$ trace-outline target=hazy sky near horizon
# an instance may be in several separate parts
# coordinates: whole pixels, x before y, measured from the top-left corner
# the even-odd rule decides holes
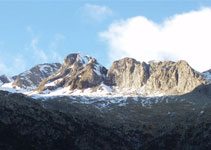
[[[133,57],[140,61],[159,60],[172,60],[176,61],[182,59],[187,61],[192,67],[198,71],[204,71],[211,68],[210,53],[211,55],[211,0],[114,0],[48,0],[0,0],[0,74],[15,75],[29,69],[37,64],[49,62],[62,62],[65,57],[71,53],[83,53],[95,58],[103,65],[109,68],[113,60],[120,59],[124,57]]]

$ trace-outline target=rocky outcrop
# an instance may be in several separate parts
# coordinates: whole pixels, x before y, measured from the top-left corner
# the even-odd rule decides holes
[[[5,75],[1,75],[0,78],[0,85],[2,85],[2,84],[11,82],[11,79]]]
[[[108,71],[104,66],[99,64],[95,58],[76,53],[66,56],[62,65],[58,64],[46,64],[38,65],[25,72],[13,77],[14,81],[12,85],[15,89],[21,88],[29,90],[37,89],[31,93],[49,94],[51,92],[59,89],[62,93],[71,94],[78,90],[83,93],[86,89],[91,88],[89,92],[93,93],[95,92],[113,95],[120,94],[132,96],[137,95],[148,96],[169,95],[182,94],[190,92],[199,85],[211,83],[211,70],[201,73],[200,73],[191,68],[189,64],[182,60],[177,62],[169,61],[151,61],[147,63],[138,61],[132,58],[125,58],[114,62]]]
[[[211,75],[211,69],[208,70],[203,72],[204,73],[210,73]]]
[[[50,64],[44,63],[46,64],[41,64],[37,65],[29,70],[22,73],[14,77],[15,79],[12,85],[15,88],[20,88],[28,90],[31,90],[37,88],[37,87],[40,83],[42,81],[51,75],[57,72],[61,65],[62,64],[56,63]]]
[[[133,91],[142,95],[149,95],[152,93],[161,93],[165,95],[171,95],[188,93],[198,86],[207,82],[202,74],[197,72],[189,66],[188,62],[182,61],[175,62],[171,61],[166,61],[160,62],[150,61],[149,63],[141,62],[131,58],[126,58],[113,62],[111,67],[107,72],[107,69],[98,63],[95,59],[88,56],[84,56],[80,54],[70,54],[65,58],[64,62],[61,67],[57,73],[49,77],[40,84],[37,90],[40,93],[48,93],[57,89],[62,88],[68,88],[68,92],[70,93],[76,89],[80,89],[81,90],[89,88],[93,88],[92,91],[95,91],[94,87],[97,87],[103,83],[108,86],[112,89],[119,89],[120,91],[123,89],[128,89]]]
[[[176,62],[168,61],[158,62],[152,61],[147,64],[145,62],[141,63],[131,58],[125,58],[114,62],[108,72],[106,81],[107,85],[113,85],[121,89],[127,88],[129,89],[133,88],[137,90],[137,91],[141,89],[145,92],[148,93],[158,92],[168,94],[181,94],[186,93],[191,91],[199,85],[207,82],[202,77],[202,75],[190,67],[188,63],[184,61],[180,61]]]
[[[211,83],[211,69],[203,72],[202,73],[203,78],[204,76],[204,80],[205,80],[209,83]]]
[[[120,88],[134,88],[138,89],[142,87],[147,81],[150,75],[149,69],[149,65],[144,62],[142,63],[139,62],[134,59],[130,58],[125,58],[118,61],[115,61],[112,65],[108,72],[107,77],[106,84],[112,86],[116,86]]]
[[[177,93],[181,94],[189,92],[201,84],[205,82],[200,74],[190,67],[188,63],[184,61],[173,62],[169,61],[163,61],[165,62],[160,62],[154,63],[156,62],[151,62],[149,63],[150,67],[150,77],[146,84],[146,87],[151,91],[159,91],[172,94],[177,94]]]
[[[65,58],[64,62],[61,67],[57,73],[49,77],[40,84],[37,90],[41,93],[44,91],[49,90],[54,90],[60,88],[69,87],[69,90],[80,89],[90,88],[95,87],[101,84],[105,79],[106,73],[107,73],[107,69],[98,63],[95,59],[88,56],[85,56],[81,54],[70,54]]]

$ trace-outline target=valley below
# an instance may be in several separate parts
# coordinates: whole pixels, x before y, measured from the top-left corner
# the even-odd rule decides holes
[[[21,94],[14,94],[4,91],[0,91],[0,149],[9,150],[21,150],[25,149],[38,150],[46,150],[90,149],[131,149],[135,150],[141,149],[145,150],[158,149],[194,149],[207,150],[211,148],[211,100],[203,95],[204,102],[197,103],[202,95],[195,96],[195,92],[187,95],[151,98],[151,106],[146,107],[142,105],[141,100],[134,100],[128,97],[124,102],[105,104],[111,99],[107,98],[102,101],[93,101],[88,104],[83,102],[83,97],[63,97],[51,98],[47,100],[37,99],[33,99]],[[156,100],[160,102],[155,103]]]

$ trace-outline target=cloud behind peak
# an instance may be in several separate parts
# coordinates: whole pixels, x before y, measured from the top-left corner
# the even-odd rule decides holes
[[[89,4],[85,4],[83,9],[83,13],[84,17],[85,18],[90,21],[91,20],[97,22],[101,22],[109,16],[113,15],[113,12],[109,7],[102,5]]]
[[[160,60],[172,60],[176,61],[182,59],[188,61],[190,65],[194,68],[199,71],[204,71],[211,68],[210,53],[211,55],[211,41],[210,43],[211,35],[211,8],[202,8],[202,9],[172,16],[166,19],[161,23],[154,22],[143,16],[138,16],[124,20],[119,21],[111,24],[107,30],[100,33],[100,37],[106,41],[109,47],[109,53],[111,61],[115,59],[119,59],[123,57],[132,57],[137,59],[141,61]]]

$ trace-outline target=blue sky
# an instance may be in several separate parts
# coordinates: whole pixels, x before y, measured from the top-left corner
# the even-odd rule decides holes
[[[114,0],[83,0],[36,0],[0,0],[0,74],[7,74],[11,76],[24,71],[38,64],[46,62],[62,62],[65,57],[71,53],[80,52],[96,58],[102,64],[109,67],[114,59],[119,59],[126,56],[132,57],[137,54],[143,56],[145,52],[132,47],[129,43],[123,47],[120,41],[127,43],[125,36],[129,37],[127,31],[124,35],[124,39],[119,32],[117,38],[116,35],[119,26],[124,32],[129,28],[131,28],[130,23],[144,24],[144,20],[158,26],[165,26],[165,21],[174,22],[175,15],[188,13],[194,11],[201,11],[206,8],[211,8],[211,0],[202,1],[196,0]],[[141,61],[147,61],[150,59],[183,59],[180,55],[176,58],[173,52],[168,53],[169,46],[166,50],[159,50],[146,54],[153,57],[136,57]],[[209,20],[209,10],[201,15],[208,14],[204,21]],[[149,47],[142,47],[138,44],[136,48],[145,49]],[[154,35],[154,33],[143,32],[144,36],[150,34]],[[194,63],[197,59],[191,60],[194,67],[197,67]],[[208,64],[205,69],[211,68],[211,64]],[[134,37],[143,38],[135,34],[130,39]],[[141,30],[138,34],[142,35]],[[136,31],[130,31],[131,34]],[[204,32],[205,35],[210,32]],[[193,57],[198,56],[196,53]],[[188,58],[188,54],[184,59]],[[165,46],[160,46],[164,49]],[[198,70],[202,69],[198,67]]]

